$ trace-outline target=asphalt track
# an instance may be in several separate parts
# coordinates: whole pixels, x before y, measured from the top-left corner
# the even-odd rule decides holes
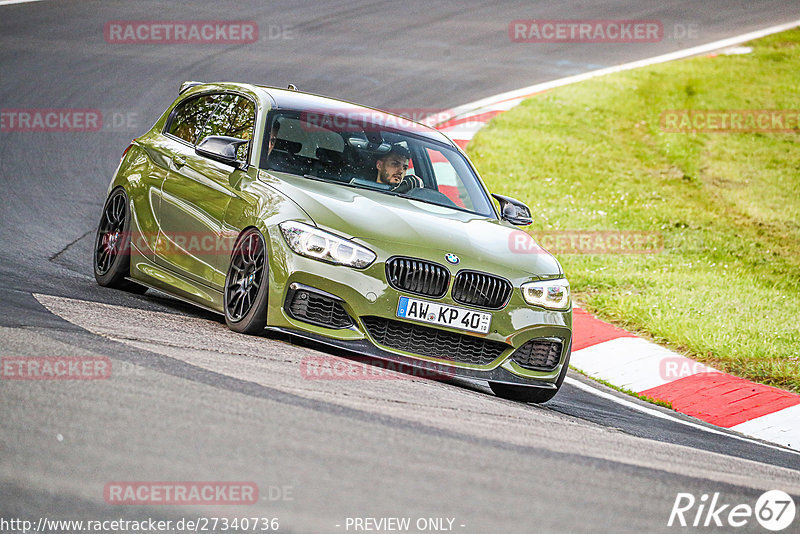
[[[419,380],[306,380],[299,370],[304,357],[333,354],[280,337],[246,338],[229,333],[215,316],[152,293],[137,296],[98,287],[91,276],[91,240],[109,179],[127,142],[148,128],[185,80],[233,80],[282,85],[291,82],[306,90],[384,108],[442,109],[518,87],[684,48],[800,18],[797,2],[668,1],[627,3],[507,2],[497,5],[468,2],[111,2],[48,1],[0,6],[0,102],[2,108],[95,108],[122,121],[96,133],[0,133],[0,335],[2,356],[107,356],[114,364],[112,379],[89,382],[0,382],[0,518],[92,519],[236,515],[278,517],[284,532],[345,532],[346,517],[450,517],[459,532],[653,532],[675,530],[666,526],[677,493],[720,494],[721,502],[752,504],[765,489],[783,489],[800,501],[800,455],[651,416],[570,385],[544,406],[521,405],[491,397],[480,385],[455,385]],[[695,25],[698,37],[647,44],[519,44],[508,41],[507,26],[511,20],[528,18],[659,19],[669,35],[676,25]],[[108,481],[148,481],[254,481],[261,489],[261,502],[244,508],[109,506],[102,499]],[[263,38],[252,45],[112,45],[104,42],[103,26],[108,20],[257,20]],[[291,495],[276,499],[276,487],[287,488]],[[753,519],[743,530],[763,531]]]

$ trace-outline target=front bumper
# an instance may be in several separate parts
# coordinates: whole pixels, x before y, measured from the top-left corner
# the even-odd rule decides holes
[[[385,261],[398,250],[379,250],[371,243],[366,245],[378,254],[378,259],[366,269],[361,270],[329,264],[298,255],[289,249],[277,228],[271,228],[270,272],[268,324],[271,329],[306,338],[321,343],[431,373],[460,377],[553,389],[569,353],[571,345],[572,311],[554,311],[531,307],[523,300],[519,285],[532,279],[528,274],[498,273],[511,281],[514,287],[508,304],[500,310],[490,310],[462,305],[452,300],[450,287],[443,298],[421,297],[393,289],[386,281]],[[463,308],[469,308],[492,313],[491,329],[488,334],[476,334],[446,327],[424,325],[436,329],[504,344],[507,348],[491,361],[479,365],[458,360],[457,355],[445,358],[429,357],[380,344],[370,334],[364,323],[363,317],[377,317],[406,323],[423,324],[395,317],[400,296],[408,296]],[[291,294],[293,284],[316,289],[340,299],[342,307],[353,320],[353,325],[342,328],[330,328],[292,317],[286,310],[287,294]],[[556,367],[546,371],[524,368],[511,359],[512,354],[526,342],[537,338],[554,338],[561,341],[561,355]],[[403,245],[403,255],[434,261],[429,250],[414,245]],[[479,262],[465,258],[458,267],[449,266],[452,276],[462,269],[484,270]]]

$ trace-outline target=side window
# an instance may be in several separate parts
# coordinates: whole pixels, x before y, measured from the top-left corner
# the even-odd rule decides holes
[[[430,160],[435,176],[439,191],[445,195],[457,205],[463,208],[473,209],[470,200],[470,196],[456,170],[451,163],[443,153],[434,149],[426,148],[427,154]]]
[[[180,138],[194,145],[197,141],[201,131],[209,117],[211,116],[222,95],[206,95],[189,99],[180,104],[174,114],[169,127],[168,133]]]
[[[227,135],[243,139],[252,140],[253,136],[255,121],[255,107],[252,101],[243,97],[237,97],[237,100],[231,108],[232,116],[230,128],[228,130]],[[239,150],[244,152],[245,158],[247,153],[247,146],[242,145]],[[244,157],[239,158],[244,160]]]
[[[210,117],[197,140],[198,143],[208,136],[215,135],[227,136],[250,140],[252,139],[255,120],[255,107],[252,101],[245,97],[236,95],[225,95],[220,101],[214,114]],[[247,158],[249,143],[238,147],[237,159],[243,161]]]

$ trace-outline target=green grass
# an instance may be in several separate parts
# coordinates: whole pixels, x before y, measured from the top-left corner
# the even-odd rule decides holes
[[[731,374],[800,393],[800,133],[664,133],[659,125],[662,111],[674,109],[800,109],[800,31],[789,31],[749,43],[753,54],[694,58],[598,78],[544,93],[493,119],[468,145],[468,152],[491,190],[524,200],[534,212],[533,234],[547,230],[638,230],[661,232],[665,249],[658,254],[611,255],[558,254],[579,303],[594,314]]]

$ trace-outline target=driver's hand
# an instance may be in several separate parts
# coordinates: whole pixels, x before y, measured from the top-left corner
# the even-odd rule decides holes
[[[422,179],[412,174],[409,174],[404,177],[400,183],[391,190],[393,192],[403,194],[408,192],[413,188],[420,187],[424,187],[424,183]]]

